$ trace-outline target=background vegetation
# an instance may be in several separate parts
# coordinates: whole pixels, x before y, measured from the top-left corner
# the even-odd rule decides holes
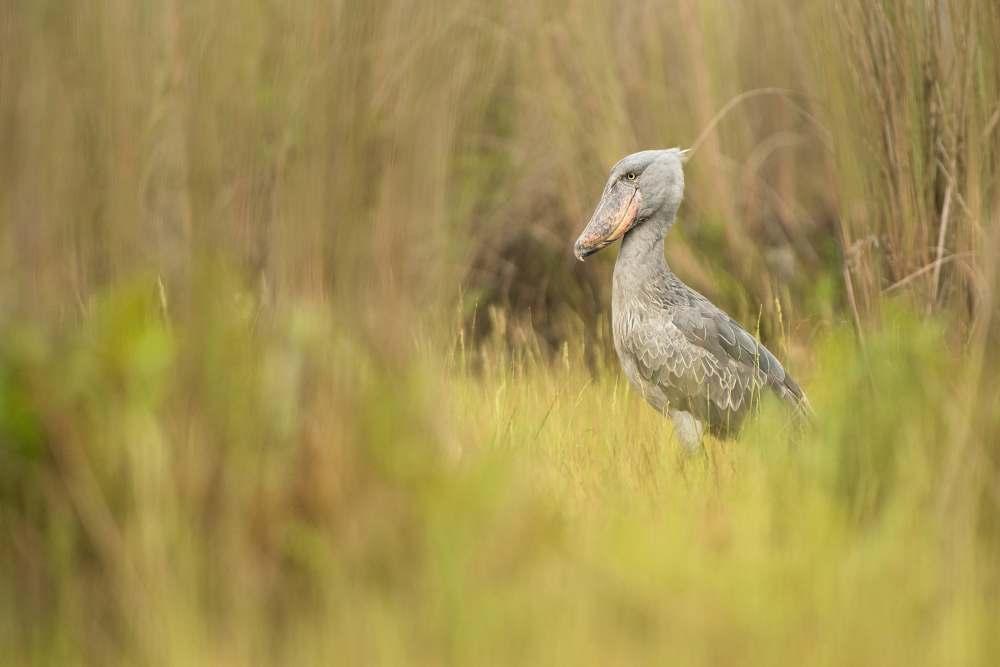
[[[886,1],[556,0],[545,3],[383,0],[376,2],[2,0],[0,18],[0,650],[8,664],[490,664],[785,663],[994,664],[1000,654],[1000,323],[997,312],[1000,193],[1000,6],[991,0]],[[628,390],[609,351],[606,315],[612,251],[581,266],[568,252],[614,160],[639,148],[695,145],[684,206],[666,252],[676,272],[762,336],[803,381],[821,418],[799,439],[770,408],[737,442],[707,442],[705,456],[680,457],[668,424]]]

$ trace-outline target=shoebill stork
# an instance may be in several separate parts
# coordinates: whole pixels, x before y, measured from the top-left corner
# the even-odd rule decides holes
[[[664,238],[674,223],[684,193],[684,151],[673,149],[643,151],[627,156],[614,166],[594,214],[574,245],[575,256],[582,261],[621,237],[622,241],[613,274],[612,297],[613,342],[626,376],[654,408],[672,418],[675,435],[689,452],[699,449],[705,426],[717,437],[732,437],[764,392],[771,392],[805,415],[810,409],[802,390],[771,352],[728,315],[695,290],[683,283],[670,269],[664,255]]]

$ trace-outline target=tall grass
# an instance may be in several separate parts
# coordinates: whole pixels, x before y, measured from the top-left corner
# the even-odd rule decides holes
[[[1000,604],[1000,402],[997,306],[1000,13],[989,0],[830,3],[561,0],[552,3],[183,1],[72,3],[12,0],[0,6],[0,581],[0,651],[12,664],[535,663],[751,662],[992,664],[1000,652],[994,627]],[[679,274],[764,337],[805,383],[820,416],[814,430],[799,435],[771,405],[737,442],[707,441],[704,457],[681,457],[669,425],[626,387],[609,347],[605,319],[612,252],[580,266],[568,251],[614,160],[642,147],[695,144],[681,220],[668,241],[668,259]]]
[[[1000,64],[993,44],[1000,29],[1000,12],[994,3],[945,2],[926,4],[841,3],[835,10],[840,28],[828,54],[849,49],[852,59],[825,58],[822,72],[838,84],[829,94],[831,114],[846,131],[840,133],[846,149],[839,152],[838,174],[847,185],[841,238],[847,261],[846,279],[864,311],[877,307],[881,292],[905,288],[926,311],[944,310],[954,321],[967,323],[985,317],[990,308],[982,306],[991,287],[986,276],[994,256],[990,245],[996,216],[998,155],[997,123],[1000,118]]]

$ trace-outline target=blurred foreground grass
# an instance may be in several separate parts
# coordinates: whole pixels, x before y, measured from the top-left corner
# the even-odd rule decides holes
[[[810,387],[820,418],[815,430],[799,437],[770,409],[739,443],[708,442],[705,457],[682,457],[668,425],[627,388],[610,359],[589,373],[583,349],[569,345],[553,360],[524,332],[524,345],[466,349],[459,338],[446,358],[415,332],[404,364],[381,352],[322,305],[301,303],[259,320],[253,303],[215,294],[198,324],[182,329],[165,320],[155,280],[139,280],[103,295],[78,330],[58,332],[23,326],[7,331],[0,352],[0,435],[2,451],[0,640],[7,661],[44,664],[400,664],[635,664],[669,659],[684,664],[991,664],[1000,653],[996,624],[1000,608],[997,436],[998,399],[974,400],[960,364],[944,355],[941,328],[897,312],[868,337],[867,363],[850,332],[835,331],[820,342]]]

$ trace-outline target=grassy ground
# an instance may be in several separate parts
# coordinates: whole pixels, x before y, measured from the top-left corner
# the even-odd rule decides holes
[[[814,430],[798,434],[771,405],[740,442],[708,442],[703,456],[687,457],[671,439],[671,427],[630,391],[612,364],[589,372],[582,349],[567,347],[558,359],[545,360],[538,343],[467,350],[457,340],[450,356],[415,335],[405,361],[341,329],[325,308],[302,305],[250,330],[245,305],[218,302],[195,335],[164,322],[153,283],[140,283],[100,301],[81,332],[60,340],[26,331],[7,337],[2,378],[5,440],[3,518],[6,533],[0,631],[6,654],[27,662],[214,664],[345,662],[349,664],[448,663],[626,664],[666,658],[689,664],[768,663],[990,664],[996,656],[1000,544],[996,508],[997,399],[973,401],[954,361],[941,357],[941,329],[901,314],[869,337],[866,363],[849,330],[819,340],[809,386],[820,418]]]
[[[0,1],[0,651],[4,664],[747,664],[995,664],[1000,653],[1000,321],[997,317],[1000,190],[1000,8],[991,0],[786,2],[556,0],[549,3],[185,1],[79,3]],[[803,383],[819,416],[814,428],[799,433],[770,403],[737,441],[707,441],[703,456],[681,456],[670,429],[624,382],[608,342],[607,303],[612,250],[581,266],[568,252],[614,160],[633,150],[672,145],[697,146],[687,172],[687,196],[666,251],[675,271],[761,336]]]

